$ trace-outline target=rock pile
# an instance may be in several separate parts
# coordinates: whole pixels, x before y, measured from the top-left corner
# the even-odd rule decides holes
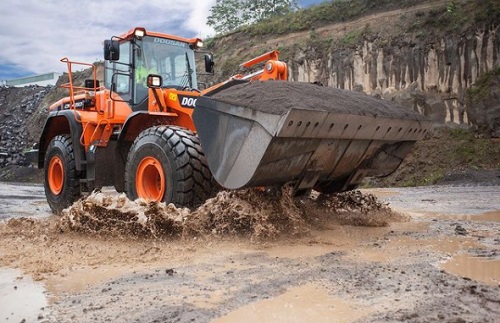
[[[32,146],[33,142],[28,142],[28,132],[26,120],[35,112],[43,98],[51,91],[52,87],[30,86],[24,87],[0,87],[0,168],[11,165],[26,165],[27,161],[22,152],[28,147]]]

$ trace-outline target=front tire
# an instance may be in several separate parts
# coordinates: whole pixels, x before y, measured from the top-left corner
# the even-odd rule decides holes
[[[135,140],[128,155],[125,172],[125,185],[128,198],[134,200],[138,198],[174,204],[179,207],[194,207],[203,203],[213,192],[214,182],[197,136],[192,132],[184,128],[173,126],[159,126],[146,129]]]
[[[74,154],[72,141],[70,135],[59,135],[54,137],[47,148],[44,163],[44,172],[45,179],[44,184],[45,194],[49,205],[53,213],[59,214],[64,209],[72,205],[81,195],[79,176],[78,171],[76,170]]]

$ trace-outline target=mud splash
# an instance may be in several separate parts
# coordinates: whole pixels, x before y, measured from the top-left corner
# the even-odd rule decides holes
[[[63,231],[76,231],[94,234],[101,234],[115,236],[129,236],[144,237],[148,236],[157,237],[179,235],[182,231],[182,227],[183,219],[190,214],[188,209],[177,208],[171,204],[167,205],[163,203],[149,202],[142,200],[138,200],[134,202],[128,200],[125,194],[115,195],[111,195],[99,192],[94,192],[85,199],[76,202],[69,208],[64,211],[58,227]]]
[[[374,195],[354,191],[332,195],[314,195],[300,200],[292,197],[292,186],[284,186],[281,190],[265,191],[257,189],[249,189],[237,191],[222,191],[194,211],[184,208],[178,208],[171,204],[148,202],[141,200],[129,201],[124,194],[115,195],[96,192],[65,210],[59,224],[59,229],[64,232],[75,231],[109,236],[128,237],[126,236],[159,238],[166,237],[191,237],[200,235],[231,236],[248,236],[252,239],[272,239],[281,235],[296,236],[308,233],[311,228],[326,228],[331,223],[362,226],[385,226],[391,222],[404,220],[404,217],[394,212],[385,204],[378,202]]]
[[[304,207],[309,217],[314,216],[325,221],[337,223],[343,225],[378,227],[388,226],[392,222],[401,222],[408,221],[409,217],[394,211],[389,207],[388,203],[379,202],[375,195],[355,190],[338,194],[324,195],[312,194],[309,203],[305,203]]]

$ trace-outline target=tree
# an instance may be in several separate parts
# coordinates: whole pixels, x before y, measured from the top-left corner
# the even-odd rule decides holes
[[[241,26],[257,22],[278,15],[283,15],[297,8],[297,0],[216,0],[216,4],[210,9],[210,15],[207,20],[207,25],[211,26],[219,34],[227,33]]]
[[[207,20],[207,25],[213,27],[217,33],[226,33],[244,24],[242,14],[240,9],[242,6],[242,0],[216,0],[216,4],[210,9],[211,14]]]
[[[291,11],[297,7],[297,1],[293,0],[247,0],[246,4],[250,13],[248,18],[252,21],[259,21],[274,16],[283,15]]]

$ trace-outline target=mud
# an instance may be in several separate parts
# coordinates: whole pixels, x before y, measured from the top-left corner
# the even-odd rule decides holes
[[[213,198],[208,200],[194,212],[186,208],[178,208],[171,204],[148,202],[141,200],[129,201],[124,194],[118,195],[99,192],[95,192],[64,211],[57,228],[63,232],[72,231],[125,238],[129,236],[146,238],[189,237],[210,235],[215,236],[247,236],[252,239],[274,239],[280,236],[298,236],[306,234],[311,228],[322,229],[333,223],[362,226],[386,226],[391,222],[404,221],[405,217],[394,212],[385,204],[381,203],[372,195],[354,191],[328,196],[313,195],[302,200],[292,198],[292,187],[284,186],[281,190],[265,191],[258,189],[249,189],[238,191],[221,191]]]
[[[160,203],[138,200],[135,202],[128,200],[125,194],[117,195],[109,195],[105,193],[97,192],[93,192],[87,198],[78,201],[69,208],[63,211],[63,215],[58,226],[61,231],[68,231],[72,230],[92,234],[100,234],[108,236],[120,236],[124,238],[128,236],[147,237],[157,237],[178,235],[182,230],[182,226],[183,218],[190,212],[186,209],[179,209],[172,205],[167,205]]]
[[[415,120],[427,120],[426,117],[403,106],[369,96],[363,93],[344,90],[331,87],[325,87],[308,83],[276,81],[269,82],[252,82],[236,85],[217,93],[211,97],[215,100],[230,104],[268,113],[282,115],[286,113],[292,108],[310,110],[318,110],[336,113],[363,115],[378,117]]]
[[[462,322],[495,322],[500,312],[500,288],[495,282],[500,252],[499,222],[487,220],[500,210],[500,203],[490,197],[500,195],[500,187],[441,187],[367,190],[341,197],[314,197],[295,201],[293,210],[302,210],[299,223],[308,231],[297,235],[289,227],[278,235],[259,236],[253,231],[212,230],[211,226],[200,225],[201,229],[191,233],[184,231],[172,235],[147,224],[147,211],[160,209],[185,224],[190,215],[161,205],[154,206],[120,200],[120,196],[103,191],[78,207],[87,218],[73,216],[73,227],[61,226],[70,220],[70,216],[42,218],[16,218],[0,223],[0,266],[20,269],[24,278],[31,277],[45,287],[48,304],[41,312],[37,306],[33,311],[42,314],[41,322],[99,322],[114,321],[167,322],[252,321],[271,318],[273,322],[330,321],[339,318],[346,322],[375,322],[388,321],[421,322],[437,321]],[[291,206],[283,192],[252,191],[248,200],[236,195],[220,195],[205,207],[210,218],[222,211],[232,215],[248,214],[243,218],[248,222],[249,214],[275,202],[270,212],[282,212]],[[80,224],[95,217],[83,208],[85,203],[123,212],[129,217],[115,216],[115,222],[130,223],[132,210],[142,228],[118,235],[90,224],[80,228]],[[354,226],[342,223],[342,214],[358,213],[360,217],[393,209],[405,214],[397,216],[392,210],[382,226]],[[247,213],[229,213],[228,208],[242,208]],[[220,228],[228,228],[223,216],[214,223],[224,223]]]

